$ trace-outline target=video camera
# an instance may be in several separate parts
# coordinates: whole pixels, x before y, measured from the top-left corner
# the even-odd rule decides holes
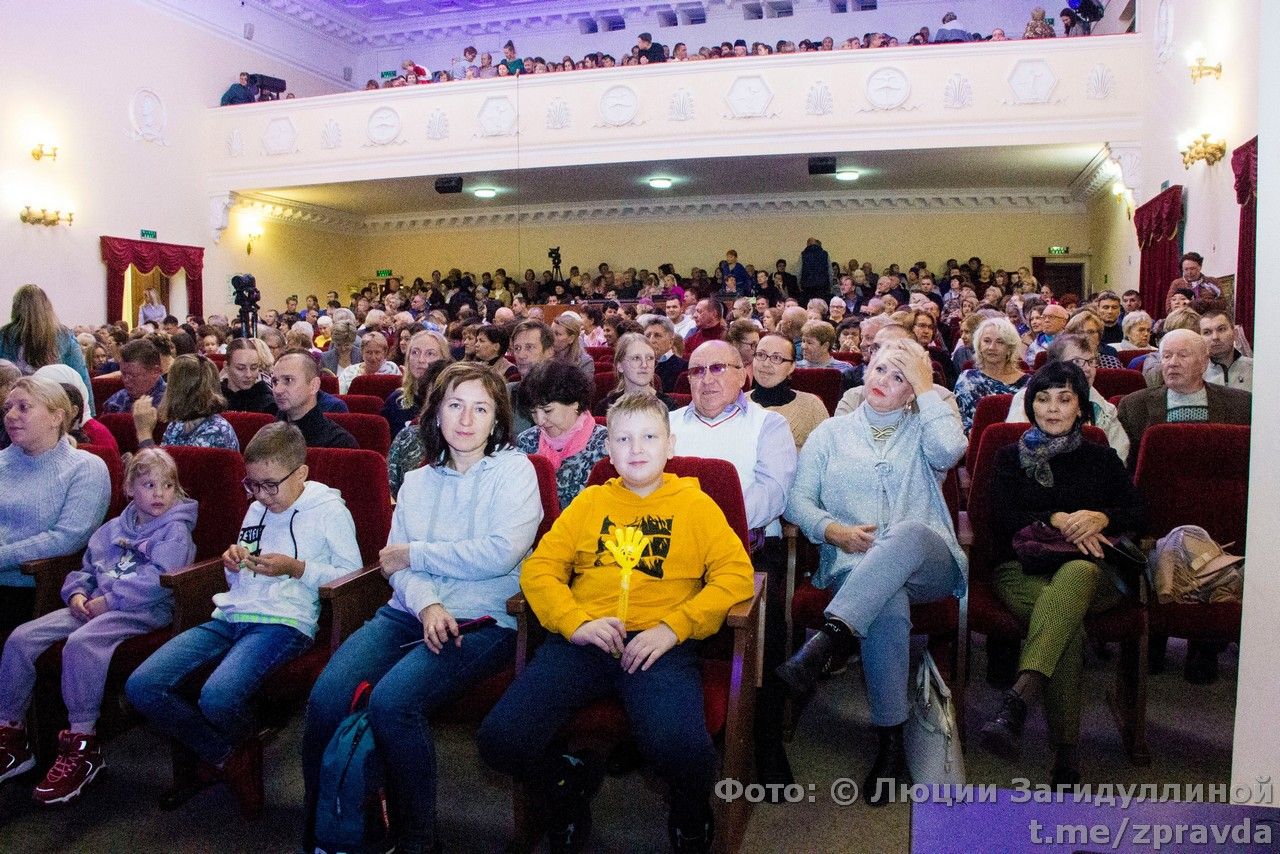
[[[252,274],[246,273],[233,276],[231,280],[234,294],[233,298],[234,304],[240,308],[238,317],[240,325],[241,337],[247,338],[256,337],[257,318],[261,294],[256,285],[256,279]]]

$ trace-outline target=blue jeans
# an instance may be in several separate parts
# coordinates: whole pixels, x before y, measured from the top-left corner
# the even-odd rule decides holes
[[[166,643],[134,672],[126,684],[127,698],[155,729],[181,742],[210,764],[220,765],[252,730],[253,718],[249,703],[266,676],[276,667],[295,658],[311,646],[312,638],[287,625],[233,622],[215,619],[186,631]],[[219,662],[201,689],[196,705],[183,696],[182,688],[192,674],[213,662]]]
[[[862,639],[861,650],[871,721],[876,726],[895,726],[906,721],[909,712],[908,693],[911,619],[910,604],[940,600],[953,593],[959,569],[946,541],[930,528],[916,521],[897,522],[887,534],[877,537],[861,562],[842,577],[824,614],[839,619]]]
[[[627,674],[610,654],[592,646],[577,646],[554,634],[539,647],[534,657],[482,723],[478,736],[480,755],[490,767],[545,790],[560,771],[560,754],[550,749],[554,738],[579,709],[600,698],[613,694],[620,698],[641,753],[669,786],[672,811],[697,820],[707,812],[717,763],[717,754],[706,728],[698,642],[686,641],[664,654],[649,670]]]
[[[417,617],[385,604],[367,623],[348,638],[332,657],[313,689],[308,702],[302,747],[307,809],[307,842],[313,833],[314,812],[324,751],[337,727],[348,714],[354,690],[362,680],[374,684],[368,706],[370,724],[386,768],[399,850],[414,851],[429,847],[435,828],[437,778],[435,749],[430,726],[430,713],[464,692],[468,687],[512,664],[517,632],[496,625],[464,635],[460,647],[451,643],[435,654],[423,644],[423,625]],[[406,649],[402,645],[416,641],[420,642]]]

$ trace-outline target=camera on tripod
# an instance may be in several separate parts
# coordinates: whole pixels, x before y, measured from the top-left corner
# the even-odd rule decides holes
[[[257,318],[261,294],[256,285],[256,279],[252,274],[246,273],[233,276],[231,280],[234,295],[233,302],[240,309],[238,317],[240,325],[241,337],[247,338],[256,337]]]
[[[548,257],[554,267],[559,267],[561,264],[561,256],[560,247],[551,247],[548,252]]]

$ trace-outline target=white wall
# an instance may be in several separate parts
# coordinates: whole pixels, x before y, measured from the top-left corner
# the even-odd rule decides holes
[[[109,3],[69,0],[45,4],[0,0],[4,47],[0,54],[6,88],[0,132],[0,254],[5,263],[0,275],[0,307],[7,307],[16,288],[27,282],[39,283],[50,293],[61,319],[68,324],[105,320],[105,269],[100,259],[100,235],[138,238],[141,229],[155,229],[161,242],[206,246],[205,281],[220,290],[220,281],[243,261],[225,246],[214,247],[208,221],[203,135],[205,115],[242,68],[284,77],[306,94],[334,93],[336,85],[254,51],[248,43],[221,37],[138,0],[115,0]],[[134,140],[128,108],[136,90],[150,88],[162,101],[165,114],[164,143]],[[25,205],[75,210],[75,225],[49,228],[19,223],[18,212]],[[57,162],[33,160],[28,152],[38,142],[60,146]]]
[[[1275,379],[1280,373],[1280,350],[1271,334],[1258,334],[1256,356],[1247,548],[1249,559],[1246,571],[1232,775],[1234,785],[1252,785],[1261,777],[1280,781],[1280,740],[1274,730],[1280,706],[1280,671],[1276,666],[1276,652],[1280,647],[1280,575],[1275,570],[1275,557],[1280,551],[1280,482],[1277,478],[1272,438],[1280,432],[1280,404]],[[1271,286],[1265,273],[1266,248],[1280,244],[1280,173],[1275,168],[1280,162],[1280,115],[1261,102],[1257,106],[1259,117],[1259,191],[1257,237],[1260,277],[1256,304],[1255,329],[1273,331],[1280,327],[1280,292]],[[1263,3],[1260,24],[1239,48],[1255,50],[1264,34],[1275,33],[1280,26],[1280,3]],[[1280,57],[1270,50],[1262,52],[1255,80],[1280,78]]]
[[[419,44],[367,51],[360,57],[359,79],[376,78],[382,70],[398,70],[403,59],[412,58],[434,70],[446,68],[468,43],[499,60],[503,43],[512,38],[521,57],[538,56],[557,61],[567,54],[578,60],[591,51],[609,53],[619,60],[628,54],[639,33],[649,31],[655,40],[669,47],[683,40],[693,53],[700,47],[743,38],[749,45],[758,40],[773,45],[781,39],[798,42],[806,37],[815,42],[830,34],[838,44],[852,35],[860,38],[867,32],[888,32],[904,42],[924,25],[936,33],[947,10],[956,12],[967,29],[987,35],[996,27],[1004,28],[1011,39],[1020,37],[1028,20],[1031,4],[1021,0],[881,0],[876,10],[832,13],[830,0],[794,0],[792,17],[744,20],[744,3],[707,3],[707,22],[700,25],[662,26],[656,14],[635,13],[625,15],[626,28],[618,31],[583,34],[577,21],[526,28],[500,27],[484,34],[437,37]]]

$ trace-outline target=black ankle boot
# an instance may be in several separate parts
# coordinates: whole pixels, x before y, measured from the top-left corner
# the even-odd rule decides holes
[[[711,851],[714,834],[714,825],[713,814],[709,808],[696,817],[678,817],[674,808],[669,816],[668,830],[672,851],[676,854],[706,854]]]
[[[1008,762],[1015,762],[1020,758],[1021,740],[1027,709],[1027,705],[1015,691],[1007,691],[1004,695],[1001,708],[995,717],[982,727],[980,742],[987,751]]]
[[[576,854],[584,848],[591,831],[591,799],[599,785],[587,763],[587,758],[581,755],[565,754],[560,772],[547,793],[548,821],[548,850],[554,854]]]
[[[897,799],[900,786],[910,785],[911,781],[906,759],[903,729],[903,724],[890,727],[876,727],[878,736],[878,751],[870,771],[863,785],[863,797],[868,806],[880,806]]]
[[[832,658],[834,643],[829,633],[819,631],[809,638],[797,652],[777,668],[776,674],[794,695],[803,695],[812,691],[817,681],[824,673]]]

